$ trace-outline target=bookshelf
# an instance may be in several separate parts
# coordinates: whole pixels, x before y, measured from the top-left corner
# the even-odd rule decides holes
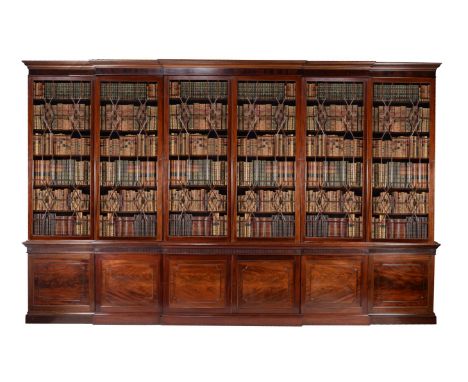
[[[405,239],[422,240],[428,239],[430,180],[430,144],[430,85],[426,83],[382,83],[376,82],[373,86],[372,139],[372,170],[373,174],[372,193],[372,239],[378,239],[407,240]]]
[[[27,241],[29,289],[27,322],[32,322],[272,325],[405,323],[437,323],[433,309],[435,256],[438,245],[434,235],[436,63],[408,63],[204,60],[94,60],[86,61],[28,61],[28,158],[29,184]]]
[[[228,237],[228,156],[229,136],[228,81],[214,81],[169,80],[169,180],[168,185],[169,233],[170,237],[186,236],[201,237]]]
[[[296,83],[292,81],[239,81],[237,85],[237,207],[237,228],[236,233],[238,238],[295,238],[295,203],[296,195],[295,186],[296,172]]]
[[[364,84],[360,82],[338,82],[306,81],[306,225],[305,236],[309,238],[363,238],[363,178],[364,90]]]
[[[64,237],[71,236],[89,238],[91,234],[90,203],[91,178],[90,174],[91,152],[91,112],[90,108],[91,86],[90,81],[33,81],[32,161],[32,236],[60,236]]]
[[[99,237],[156,237],[157,229],[158,127],[158,82],[102,81],[100,85],[99,164],[99,202]]]

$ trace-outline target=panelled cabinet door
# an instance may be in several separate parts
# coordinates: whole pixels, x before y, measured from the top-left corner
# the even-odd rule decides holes
[[[169,256],[165,257],[164,271],[165,283],[165,311],[172,312],[227,312],[230,308],[230,294],[229,279],[230,269],[228,256],[205,256],[201,255],[191,256]]]
[[[431,314],[433,307],[433,289],[434,255],[415,255],[411,256],[407,255],[373,255],[370,260],[370,269],[371,281],[370,288],[369,309],[370,313],[392,313]]]
[[[318,255],[316,256],[305,256],[302,260],[302,312],[307,313],[312,312],[316,313],[323,312],[362,313],[364,305],[366,272],[366,256],[346,256],[334,255],[326,256]]]
[[[29,255],[29,311],[52,311],[64,313],[71,312],[89,312],[94,310],[94,271],[92,255],[88,254],[81,254],[59,255],[49,254],[51,255]]]
[[[298,262],[295,257],[291,256],[290,257],[278,259],[264,258],[241,257],[237,259],[236,270],[237,277],[236,278],[237,308],[239,313],[296,313],[299,311],[298,306],[299,289],[298,280]]]
[[[160,311],[160,255],[116,254],[106,254],[104,255],[97,255],[96,262],[96,272],[97,276],[96,291],[96,299],[97,311],[104,312],[111,312],[140,311],[149,312]]]

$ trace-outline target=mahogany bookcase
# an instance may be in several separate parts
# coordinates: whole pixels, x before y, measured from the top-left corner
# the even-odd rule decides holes
[[[28,253],[28,323],[292,325],[311,324],[434,324],[434,260],[438,244],[434,239],[435,78],[438,63],[406,63],[352,62],[197,60],[92,60],[88,61],[23,61],[29,70],[29,150],[28,240],[24,243]]]

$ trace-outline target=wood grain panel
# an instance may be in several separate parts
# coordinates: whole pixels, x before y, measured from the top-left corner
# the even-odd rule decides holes
[[[294,258],[280,260],[268,259],[239,259],[236,266],[237,278],[237,307],[240,312],[297,312],[296,295],[297,288],[296,283],[296,266]]]
[[[160,300],[159,294],[160,288],[160,256],[156,255],[114,254],[116,255],[107,254],[105,255],[99,255],[96,260],[97,283],[96,302],[98,311],[160,311]]]
[[[371,257],[371,295],[370,302],[371,312],[395,312],[400,313],[403,311],[410,313],[432,313],[433,285],[433,256],[429,255],[412,256],[390,255],[377,255]]]
[[[36,311],[52,310],[57,311],[79,311],[88,312],[94,309],[93,273],[94,269],[91,259],[91,255],[80,255],[29,255],[29,311]]]
[[[307,256],[302,259],[302,283],[303,287],[302,312],[308,312],[333,311],[362,313],[362,296],[365,286],[363,283],[363,272],[364,258],[360,256],[341,256]]]
[[[228,280],[229,264],[228,257],[200,256],[167,256],[165,259],[165,276],[167,281],[166,290],[166,306],[168,311],[198,310],[221,311],[228,311],[230,298]]]

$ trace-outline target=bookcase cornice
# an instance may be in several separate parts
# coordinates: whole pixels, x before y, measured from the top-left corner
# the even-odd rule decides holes
[[[326,76],[331,75],[340,75],[371,76],[434,77],[436,70],[441,63],[384,62],[368,61],[318,61],[296,60],[232,60],[158,59],[156,60],[98,60],[76,61],[42,61],[26,60],[22,62],[28,67],[30,75],[76,75],[91,74],[98,75],[115,74],[170,75],[250,75],[254,74],[275,75],[281,74],[288,75]]]

